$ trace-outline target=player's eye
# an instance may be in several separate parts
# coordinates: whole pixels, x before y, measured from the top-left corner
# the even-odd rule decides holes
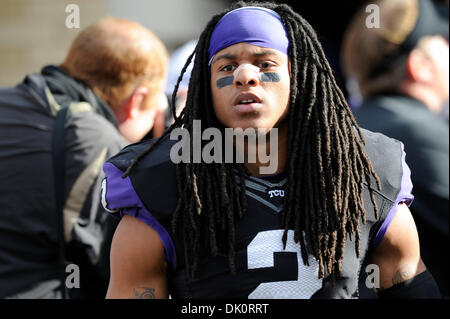
[[[258,67],[264,69],[268,68],[272,66],[272,64],[268,62],[262,62],[258,64]]]
[[[229,72],[234,70],[235,68],[236,67],[230,64],[228,65],[226,65],[220,69],[220,71]]]

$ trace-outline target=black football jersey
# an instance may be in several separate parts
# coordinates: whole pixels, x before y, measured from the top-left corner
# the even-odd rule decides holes
[[[299,243],[295,243],[293,238],[294,230],[288,230],[286,248],[282,244],[283,229],[280,216],[286,191],[287,178],[282,174],[268,178],[248,177],[245,181],[245,191],[247,198],[247,211],[243,218],[235,223],[235,254],[236,274],[231,274],[227,257],[205,255],[201,260],[194,280],[190,280],[185,270],[183,240],[177,234],[171,233],[171,218],[177,204],[177,192],[175,172],[175,166],[170,159],[170,148],[177,141],[165,140],[141,160],[125,180],[120,177],[136,155],[148,146],[148,141],[129,146],[106,163],[104,167],[106,175],[103,192],[103,202],[106,209],[121,214],[129,214],[142,220],[157,231],[161,238],[165,249],[165,258],[170,265],[169,280],[169,292],[172,298],[292,298],[296,299],[319,298],[358,298],[358,279],[364,260],[371,245],[380,241],[388,225],[383,224],[390,212],[395,211],[395,207],[401,201],[412,200],[409,171],[404,161],[404,153],[401,143],[382,135],[363,130],[366,141],[366,149],[379,176],[382,184],[382,192],[376,192],[375,197],[379,211],[380,218],[376,220],[367,188],[364,194],[367,222],[361,225],[360,258],[356,257],[355,242],[349,239],[346,243],[342,276],[333,284],[327,278],[318,280],[318,264],[314,257],[309,256],[309,267],[303,263]]]

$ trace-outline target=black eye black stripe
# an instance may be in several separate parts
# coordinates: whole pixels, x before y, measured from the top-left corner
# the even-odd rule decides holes
[[[279,74],[274,72],[268,72],[266,73],[262,73],[261,76],[261,81],[266,82],[280,82],[281,79],[280,78]]]
[[[217,80],[216,82],[216,86],[219,88],[222,88],[229,85],[232,85],[234,81],[234,76],[228,76]]]
[[[272,72],[261,73],[261,81],[264,82],[280,82],[281,79],[278,73]],[[234,81],[234,76],[228,76],[219,79],[216,81],[216,85],[218,88],[222,88],[229,85],[232,85]]]

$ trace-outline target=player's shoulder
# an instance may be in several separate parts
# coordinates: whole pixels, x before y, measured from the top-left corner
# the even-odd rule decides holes
[[[403,143],[395,139],[389,137],[381,133],[374,132],[360,128],[365,141],[365,148],[366,152],[369,157],[373,167],[380,180],[382,188],[382,194],[391,200],[394,201],[402,185],[403,176],[408,173],[409,169],[406,164],[405,159],[405,153]]]
[[[144,152],[154,143],[155,143],[150,152],[144,155],[137,163],[136,167],[143,168],[143,167],[147,168],[154,167],[166,162],[170,162],[170,153],[171,147],[177,142],[166,137],[165,137],[156,143],[157,139],[151,139],[132,144],[125,147],[118,153],[112,157],[107,161],[115,166],[120,170],[124,171],[131,165],[135,158]]]
[[[174,210],[177,202],[176,173],[176,168],[170,157],[171,146],[177,142],[164,137],[150,151],[137,161],[136,165],[130,170],[128,176],[123,176],[127,169],[137,157],[148,149],[155,140],[149,140],[129,145],[116,155],[109,159],[104,165],[105,179],[103,183],[104,203],[105,210],[116,211],[128,207],[136,207],[145,208],[151,215],[157,219],[159,223],[166,227],[170,221],[170,217]]]
[[[383,133],[375,132],[362,128],[360,129],[365,140],[366,151],[372,160],[376,160],[378,162],[388,161],[392,159],[401,156],[403,151],[402,148],[402,142],[396,139],[389,137]]]

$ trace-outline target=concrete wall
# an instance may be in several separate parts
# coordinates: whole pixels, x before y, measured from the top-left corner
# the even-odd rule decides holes
[[[164,41],[170,52],[178,46],[187,41],[197,37],[211,16],[222,9],[226,5],[218,0],[93,0],[0,0],[0,86],[7,86],[14,85],[23,79],[26,74],[39,71],[43,65],[51,63],[58,64],[63,60],[71,42],[80,30],[99,18],[108,15],[135,20],[149,28]],[[80,10],[80,29],[66,27],[66,19],[72,12],[66,12],[66,7],[70,4],[76,4]]]

